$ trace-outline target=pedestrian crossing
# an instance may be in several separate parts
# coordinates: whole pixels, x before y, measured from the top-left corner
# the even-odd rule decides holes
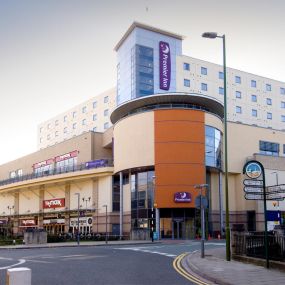
[[[156,246],[158,247],[152,246],[150,250],[149,247],[132,247],[116,248],[114,249],[123,250],[129,250],[138,252],[142,252],[146,253],[155,254],[161,255],[173,258],[177,257],[177,255],[176,254],[168,253],[156,250],[157,248],[161,248],[164,246]]]

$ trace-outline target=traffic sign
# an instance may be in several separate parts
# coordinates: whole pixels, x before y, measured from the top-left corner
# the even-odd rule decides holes
[[[262,200],[264,199],[264,195],[263,194],[253,193],[246,193],[244,196],[246,200]],[[279,201],[284,199],[284,197],[279,196],[281,195],[275,194],[266,194],[266,200],[279,200]]]
[[[199,209],[200,209],[201,200],[200,196],[201,198],[201,195],[198,195],[195,200],[195,207]],[[207,197],[203,196],[202,197],[202,206],[205,208],[209,207],[208,206],[208,202]]]
[[[283,184],[279,185],[268,186],[267,189],[268,192],[283,193],[285,193],[285,185]]]
[[[244,179],[243,184],[246,186],[251,186],[255,187],[253,186],[262,187],[263,185],[263,180],[248,179]]]
[[[263,188],[257,187],[248,186],[244,186],[244,189],[243,189],[245,193],[263,193]]]

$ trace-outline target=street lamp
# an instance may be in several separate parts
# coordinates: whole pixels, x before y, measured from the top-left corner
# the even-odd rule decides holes
[[[278,180],[278,172],[274,171],[275,172],[271,172],[271,174],[276,174],[276,185],[278,186],[279,185]]]
[[[86,210],[87,208],[87,203],[90,202],[91,198],[92,197],[85,198],[84,196],[82,199],[83,203],[85,200],[86,206]]]
[[[78,200],[78,206],[77,221],[78,225],[77,236],[77,243],[78,247],[80,244],[80,240],[79,225],[80,209],[80,193],[75,193],[76,196],[77,194]]]
[[[8,204],[7,209],[8,209],[10,213],[9,222],[9,228],[8,230],[7,228],[7,233],[9,229],[10,234],[13,232],[12,226],[13,228],[13,226],[11,218],[11,210],[14,209],[14,206],[9,206]]]
[[[102,206],[106,208],[105,223],[105,242],[107,245],[108,240],[107,242],[107,205],[104,205]]]
[[[220,36],[219,37],[217,33],[213,32],[206,32],[202,34],[202,37],[213,39],[218,38],[222,38],[223,40],[223,68],[224,93],[224,141],[225,155],[224,159],[225,163],[225,192],[226,220],[226,224],[225,228],[226,232],[226,257],[227,261],[231,261],[230,242],[230,237],[229,216],[229,205],[228,184],[228,161],[227,140],[227,92],[226,71],[226,50],[225,35]]]

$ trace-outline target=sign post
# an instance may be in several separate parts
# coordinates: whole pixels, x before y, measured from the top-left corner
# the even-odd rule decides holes
[[[265,178],[265,173],[263,165],[259,162],[255,160],[250,160],[252,161],[249,161],[244,165],[243,172],[245,174],[254,182],[249,182],[248,179],[244,181],[244,185],[251,185],[249,186],[245,186],[244,188],[245,193],[246,191],[245,197],[246,199],[255,200],[262,200],[263,198],[264,210],[265,230],[264,237],[265,253],[266,263],[266,267],[269,268],[268,244],[267,219],[267,211],[266,198],[267,198]],[[257,180],[261,175],[262,179]],[[257,191],[253,191],[255,188]],[[260,186],[262,185],[262,188]]]

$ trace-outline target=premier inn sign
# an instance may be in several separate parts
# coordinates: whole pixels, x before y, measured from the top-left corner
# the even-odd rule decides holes
[[[46,209],[53,208],[57,208],[64,207],[65,205],[65,199],[63,198],[56,198],[58,199],[44,200],[43,203],[43,208]]]

